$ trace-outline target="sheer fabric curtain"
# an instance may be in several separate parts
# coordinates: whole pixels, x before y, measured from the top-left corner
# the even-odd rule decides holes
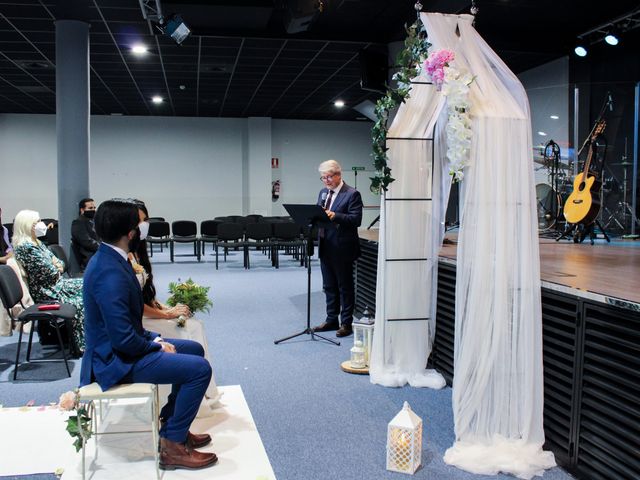
[[[407,384],[416,387],[442,388],[446,383],[437,371],[425,368],[431,351],[435,328],[435,295],[437,284],[437,258],[444,233],[444,218],[450,187],[449,167],[446,157],[446,145],[442,145],[446,123],[445,99],[425,76],[418,76],[414,81],[409,100],[400,106],[390,128],[387,141],[389,162],[395,181],[381,198],[375,331],[370,368],[370,378],[372,383],[395,387]],[[448,46],[458,42],[454,29],[440,27],[429,33],[431,42],[436,38],[441,45]]]
[[[454,50],[458,69],[467,69],[476,77],[471,86],[473,137],[469,163],[461,186],[463,197],[457,259],[455,365],[453,388],[453,402],[456,442],[445,454],[445,462],[475,473],[483,474],[510,473],[521,478],[530,478],[555,465],[553,454],[542,450],[544,439],[542,423],[543,394],[540,277],[529,107],[525,91],[518,80],[473,28],[471,16],[422,14],[434,51],[444,48],[431,33],[446,28],[458,38]]]

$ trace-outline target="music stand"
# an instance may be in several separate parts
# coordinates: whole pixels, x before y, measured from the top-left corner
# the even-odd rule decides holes
[[[273,341],[276,345],[280,343],[305,334],[311,335],[313,341],[316,337],[336,345],[340,345],[340,342],[324,337],[314,332],[310,324],[311,286],[311,257],[313,254],[313,244],[312,231],[314,226],[320,226],[324,228],[335,228],[327,216],[324,210],[321,206],[314,204],[282,204],[296,224],[307,227],[307,244],[306,248],[307,262],[307,317],[306,328],[302,331],[286,337]]]

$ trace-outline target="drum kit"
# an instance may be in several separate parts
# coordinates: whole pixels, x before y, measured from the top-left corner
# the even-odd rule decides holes
[[[555,236],[564,230],[566,223],[563,212],[563,207],[573,190],[573,165],[571,161],[567,163],[560,161],[560,148],[551,140],[543,150],[543,159],[535,162],[541,164],[541,168],[546,168],[548,172],[548,182],[536,184],[536,191],[538,226],[540,235],[547,236]],[[623,234],[629,230],[632,221],[639,222],[629,202],[630,198],[629,190],[631,186],[629,170],[633,165],[626,156],[622,156],[621,161],[607,165],[603,176],[601,192],[602,206],[599,217],[599,222],[605,230]],[[621,166],[622,171],[621,180],[615,173]]]

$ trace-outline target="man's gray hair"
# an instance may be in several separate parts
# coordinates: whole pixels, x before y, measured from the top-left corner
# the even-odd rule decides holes
[[[331,159],[326,161],[325,161],[320,164],[318,170],[321,173],[341,173],[342,169],[340,164],[335,160]]]

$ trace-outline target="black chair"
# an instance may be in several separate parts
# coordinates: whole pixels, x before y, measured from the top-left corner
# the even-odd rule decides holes
[[[47,230],[46,237],[42,239],[41,239],[47,246],[57,244],[59,243],[59,231],[57,223],[55,223],[53,227],[54,228],[48,228]]]
[[[211,243],[213,247],[218,240],[217,233],[218,226],[223,222],[216,220],[206,220],[201,222],[200,227],[200,235],[201,251],[201,255],[204,255],[205,251],[205,243]]]
[[[174,221],[171,226],[172,234],[170,248],[170,254],[171,262],[174,262],[174,243],[193,243],[194,249],[193,256],[197,257],[199,262],[201,258],[200,249],[200,243],[197,234],[197,225],[195,221],[184,220]]]
[[[295,258],[300,258],[300,266],[304,265],[305,248],[306,244],[305,240],[301,236],[301,229],[297,224],[290,222],[278,222],[272,224],[273,228],[273,251],[275,258],[275,264],[276,268],[279,268],[279,250],[282,248],[285,252],[292,253]]]
[[[82,272],[78,276],[78,271],[74,272],[70,269],[70,263],[68,258],[63,248],[60,244],[53,244],[48,246],[49,250],[60,260],[64,263],[64,268],[63,273],[68,277],[82,277]]]
[[[218,221],[222,223],[234,223],[226,216],[216,216],[218,217],[214,217],[214,220]]]
[[[150,222],[148,235],[146,241],[150,249],[150,256],[153,257],[153,245],[160,245],[160,251],[163,252],[163,245],[171,245],[170,230],[170,226],[168,222],[164,221],[153,221],[155,222]]]
[[[262,215],[256,214],[250,214],[252,215],[248,215],[244,218],[246,219],[246,223],[260,223],[263,217]]]
[[[71,377],[70,370],[60,328],[66,326],[71,339],[71,323],[76,313],[76,308],[69,304],[60,304],[60,308],[56,310],[41,310],[37,308],[43,304],[35,304],[25,309],[17,317],[13,315],[12,310],[18,304],[22,305],[21,301],[23,293],[19,280],[12,268],[6,265],[0,265],[0,295],[3,304],[13,322],[19,323],[19,335],[13,379],[17,379],[23,331],[25,323],[33,322],[29,335],[26,358],[26,363],[30,362],[31,349],[36,322],[41,321],[49,322],[55,329],[68,376]],[[40,359],[32,362],[41,362],[60,361],[56,359]]]
[[[224,249],[224,261],[226,262],[228,248],[236,248],[245,246],[245,242],[243,241],[244,233],[244,225],[236,223],[221,223],[218,227],[217,234],[218,232],[218,240],[215,244],[216,264],[216,271],[218,267],[219,248],[221,245]],[[246,252],[243,247],[243,259],[244,267],[247,268],[246,261]]]
[[[260,250],[264,252],[267,252],[272,262],[272,266],[275,266],[275,256],[272,251],[274,245],[272,241],[271,242],[272,229],[271,225],[267,223],[250,223],[245,226],[245,266],[248,270],[250,267],[250,259],[249,252],[253,247],[256,251]]]
[[[165,218],[163,217],[149,217],[147,221],[150,223],[152,222],[156,222],[160,221],[164,222],[165,220]]]
[[[227,216],[227,222],[234,223],[245,223],[244,221],[244,217],[241,215],[229,215],[231,216]]]
[[[83,270],[80,264],[81,255],[76,244],[72,241],[70,244],[69,267],[68,268],[71,276],[83,276]]]

